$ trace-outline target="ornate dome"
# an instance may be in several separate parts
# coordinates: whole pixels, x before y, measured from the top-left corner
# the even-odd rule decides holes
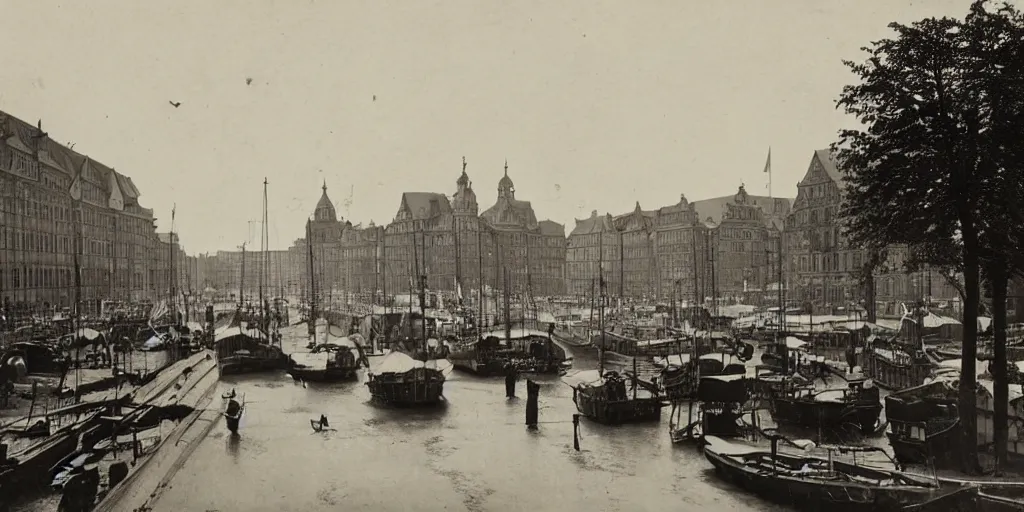
[[[317,204],[314,215],[314,221],[321,221],[338,222],[336,211],[332,203],[327,194],[326,182],[324,182],[322,189],[323,190],[322,195]]]
[[[508,165],[506,160],[504,168],[504,175],[499,182],[498,187],[498,196],[501,197],[514,198],[514,194],[515,190],[513,181],[508,177]]]

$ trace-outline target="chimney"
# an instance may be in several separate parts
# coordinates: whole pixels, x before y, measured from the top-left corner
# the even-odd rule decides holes
[[[592,213],[591,218],[596,218],[598,214],[597,210],[593,210]]]

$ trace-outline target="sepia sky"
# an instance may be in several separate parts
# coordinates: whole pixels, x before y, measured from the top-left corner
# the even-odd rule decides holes
[[[518,198],[531,201],[538,216],[566,224],[566,232],[593,210],[625,213],[638,201],[646,210],[678,202],[681,193],[691,200],[733,194],[742,182],[750,194],[767,195],[766,152],[772,147],[773,195],[792,198],[814,150],[828,146],[848,119],[833,107],[842,86],[853,78],[840,59],[860,57],[859,47],[890,33],[885,24],[936,15],[964,16],[970,0],[812,0],[701,2],[684,0],[594,1],[175,0],[1,1],[0,109],[34,124],[38,118],[53,138],[132,177],[165,232],[176,202],[176,229],[189,253],[233,249],[247,239],[258,248],[261,211],[263,177],[269,180],[271,249],[285,248],[299,236],[320,195],[324,179],[340,215],[356,223],[387,223],[394,217],[403,191],[454,192],[463,155],[482,210],[493,204],[506,157]]]

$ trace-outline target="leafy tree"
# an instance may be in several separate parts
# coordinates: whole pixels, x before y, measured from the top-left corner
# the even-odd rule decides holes
[[[1021,109],[997,105],[1016,83],[1007,79],[1016,68],[1018,38],[1011,37],[1018,25],[1016,12],[1006,6],[995,12],[988,11],[984,1],[977,1],[966,19],[930,18],[907,25],[891,23],[895,37],[874,42],[863,50],[869,55],[863,63],[845,62],[860,82],[844,88],[837,105],[862,122],[864,129],[842,130],[834,150],[848,181],[843,210],[850,241],[874,252],[896,244],[910,245],[919,256],[945,267],[963,271],[963,354],[976,354],[981,268],[1004,249],[987,246],[987,230],[1007,208],[991,206],[1006,200],[992,190],[1011,178],[994,179],[1005,170],[1018,148],[1007,149],[1008,142],[998,129],[1012,126]],[[965,357],[961,368],[959,406],[965,446],[963,469],[968,472],[978,472],[977,450],[976,381],[974,358]]]
[[[1012,6],[1004,4],[993,10],[988,9],[985,2],[975,2],[965,20],[963,36],[977,43],[972,46],[966,75],[978,98],[978,114],[983,123],[980,133],[982,144],[989,149],[980,154],[979,163],[988,177],[982,184],[987,202],[981,218],[981,259],[982,273],[992,301],[993,359],[989,369],[994,381],[994,441],[997,472],[1004,468],[1008,457],[1008,379],[1006,355],[1006,299],[1009,279],[1024,272],[1024,258],[1020,253],[1024,236],[1022,232],[1024,222],[1018,202],[1024,195],[1024,156],[1019,143],[1024,138],[1024,17]]]

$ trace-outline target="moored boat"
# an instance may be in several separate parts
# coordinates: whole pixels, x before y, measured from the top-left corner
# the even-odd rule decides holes
[[[676,443],[701,439],[705,436],[714,436],[722,438],[744,437],[748,430],[744,422],[744,407],[749,397],[746,375],[734,374],[730,375],[701,376],[696,396],[697,402],[690,404],[688,423],[684,424],[675,420],[675,413],[670,428],[672,441]],[[673,412],[680,412],[682,409],[673,404]]]
[[[436,405],[444,401],[443,388],[445,381],[444,373],[438,366],[439,360],[433,359],[420,360],[398,350],[394,350],[383,357],[377,365],[368,372],[368,381],[366,382],[373,400],[389,405],[400,406],[427,406]]]
[[[841,461],[811,456],[778,453],[776,438],[772,440],[771,448],[743,443],[732,442],[713,436],[706,436],[703,451],[706,458],[715,468],[719,475],[760,496],[775,502],[788,504],[802,510],[815,511],[825,510],[834,511],[902,511],[905,507],[930,501],[958,491],[963,487],[892,471],[863,466]]]
[[[552,341],[549,333],[533,329],[515,328],[506,333],[503,329],[483,333],[479,340],[469,342],[458,346],[452,350],[448,358],[456,369],[467,371],[483,376],[503,375],[507,366],[511,363],[520,373],[557,374],[565,370],[567,360],[565,351]]]
[[[238,327],[226,327],[215,335],[215,347],[218,369],[221,375],[240,374],[285,369],[288,359],[283,353],[280,347],[260,340],[261,334],[258,330]]]
[[[848,381],[848,388],[830,389],[816,391],[812,386],[791,386],[786,393],[774,395],[770,399],[770,409],[773,419],[778,423],[816,429],[838,429],[848,424],[852,424],[866,434],[875,432],[878,427],[882,406],[878,388],[872,385],[870,379],[856,379]]]
[[[573,400],[580,414],[595,422],[612,425],[646,422],[655,422],[660,420],[662,408],[666,406],[657,386],[628,373],[623,376],[614,371],[602,372],[590,370],[579,372],[565,378],[573,388]],[[627,390],[626,380],[632,382],[632,397]],[[643,395],[639,395],[641,388]]]
[[[293,353],[289,357],[289,363],[288,373],[295,379],[314,382],[332,382],[355,379],[361,363],[365,362],[362,352],[361,343],[361,335],[355,333],[349,337],[336,338],[327,343],[317,344],[308,352]]]
[[[891,426],[887,436],[896,459],[904,464],[929,463],[938,468],[947,467],[959,462],[961,433],[957,403],[959,391],[953,382],[943,379],[893,393],[885,398],[886,418]]]

